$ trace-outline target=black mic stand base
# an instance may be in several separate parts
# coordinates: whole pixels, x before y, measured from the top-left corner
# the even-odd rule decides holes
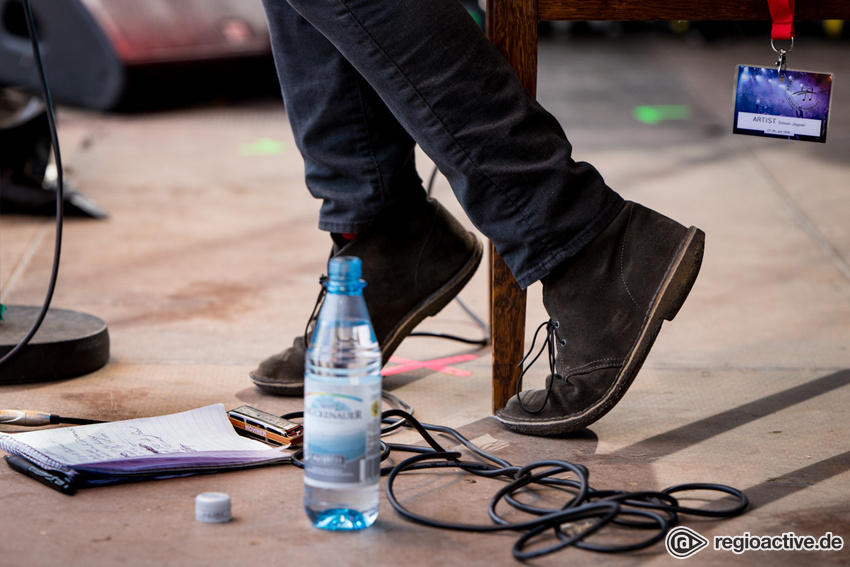
[[[50,308],[38,330],[26,346],[0,367],[0,385],[23,384],[73,378],[88,374],[104,366],[109,359],[109,335],[105,322],[94,316],[69,310]],[[36,320],[41,309],[36,307],[8,305],[0,325],[0,359],[12,350],[29,331]]]

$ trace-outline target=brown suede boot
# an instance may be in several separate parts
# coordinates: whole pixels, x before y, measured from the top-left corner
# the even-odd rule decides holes
[[[371,224],[352,241],[341,248],[335,246],[333,255],[357,256],[362,260],[363,276],[367,283],[364,296],[385,363],[405,337],[426,317],[435,315],[452,300],[472,277],[481,260],[483,248],[478,239],[468,231],[435,200],[427,199],[423,198],[395,204],[382,211]],[[304,374],[304,361],[307,345],[305,336],[294,339],[293,346],[264,360],[249,376],[258,387],[277,395],[298,396],[303,394]],[[310,320],[306,335],[312,332],[313,321]]]
[[[585,427],[601,418],[621,399],[642,365],[665,319],[672,320],[687,297],[699,271],[704,248],[704,233],[695,227],[687,228],[664,216],[635,203],[627,202],[614,221],[576,257],[543,280],[543,302],[551,318],[547,324],[551,374],[547,378],[545,390],[526,391],[515,396],[494,416],[508,428],[523,434],[550,436],[568,433]]]

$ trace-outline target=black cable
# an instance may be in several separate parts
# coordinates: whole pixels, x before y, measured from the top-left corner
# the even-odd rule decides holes
[[[394,465],[382,467],[381,474],[386,476],[385,493],[393,509],[406,520],[433,528],[470,532],[518,531],[523,533],[513,546],[512,555],[520,561],[535,558],[569,547],[604,553],[621,553],[644,549],[664,539],[669,530],[678,523],[680,514],[719,518],[737,516],[748,507],[748,499],[742,491],[725,485],[709,483],[695,483],[672,486],[662,491],[631,492],[616,490],[597,491],[589,485],[589,471],[585,466],[558,460],[545,460],[518,467],[477,447],[457,431],[448,427],[421,423],[408,413],[396,408],[382,413],[382,420],[404,421],[406,427],[416,429],[428,446],[381,443],[381,462],[386,461],[396,451],[418,453]],[[478,476],[500,479],[506,482],[490,500],[488,511],[493,524],[468,524],[443,521],[414,513],[401,504],[396,496],[395,482],[402,473],[416,470],[457,468]],[[737,498],[737,504],[727,509],[702,509],[681,506],[673,493],[707,491],[724,493]],[[560,507],[542,508],[519,502],[515,495],[538,485],[548,489],[559,488],[565,492],[567,499]],[[637,532],[649,534],[634,543],[607,545],[584,541],[590,536],[610,525],[633,529]],[[485,462],[463,460],[460,452],[447,450],[428,432],[436,432],[453,438]],[[510,522],[496,511],[502,501],[517,511],[533,516],[528,521]],[[551,529],[557,542],[547,546],[533,545]],[[293,464],[303,468],[302,453],[298,451],[293,457]],[[283,417],[298,417],[295,413]]]
[[[708,491],[717,491],[724,492],[739,499],[739,503],[737,507],[729,510],[706,510],[678,506],[674,508],[676,512],[688,514],[698,514],[702,516],[715,517],[727,517],[729,514],[736,515],[742,512],[747,506],[747,501],[742,491],[731,487],[707,483],[692,483],[673,486],[663,490],[663,493],[669,495],[676,492],[697,491],[703,490]]]
[[[54,111],[49,89],[47,83],[35,28],[34,20],[29,0],[23,0],[27,25],[41,85],[57,173],[56,200],[56,229],[52,270],[46,296],[41,309],[31,328],[13,349],[0,358],[0,367],[27,346],[40,327],[49,309],[57,282],[61,249],[64,209],[64,191],[63,172]]]
[[[407,336],[412,337],[428,337],[446,339],[468,344],[485,346],[489,344],[489,338],[473,339],[466,338],[455,335],[444,333],[421,331],[412,332]]]
[[[418,336],[425,337],[430,337],[446,339],[474,345],[486,346],[490,344],[490,332],[488,324],[471,310],[459,296],[453,299],[482,330],[484,336],[480,339],[471,339],[451,334],[434,332],[420,331],[412,332],[407,336],[414,337]]]
[[[437,175],[439,171],[437,165],[433,168],[427,185],[426,192],[429,197],[432,195],[434,183]]]
[[[451,334],[434,332],[420,331],[410,333],[408,336],[413,337],[429,337],[446,339],[473,345],[486,346],[490,344],[490,334],[489,327],[485,321],[474,313],[458,296],[454,300],[473,320],[482,330],[484,335],[483,339],[471,339]],[[426,195],[431,196],[433,189],[434,182],[439,171],[436,165],[432,171],[426,187]]]
[[[394,467],[387,478],[387,496],[396,512],[408,520],[437,528],[467,531],[529,530],[516,543],[513,550],[514,557],[523,560],[541,556],[569,546],[573,546],[592,551],[614,553],[641,549],[659,542],[678,518],[677,513],[716,517],[729,517],[742,513],[749,501],[741,491],[727,486],[707,483],[676,486],[659,493],[602,493],[594,491],[587,483],[588,471],[584,466],[558,461],[545,461],[531,464],[518,470],[514,468],[504,468],[505,472],[512,471],[512,482],[500,490],[490,501],[491,518],[498,523],[494,526],[476,526],[443,522],[417,515],[404,508],[394,496],[394,482],[401,472],[412,469],[415,463],[417,469],[425,468],[422,462],[428,459],[442,459],[457,467],[478,474],[472,467],[468,467],[456,457],[457,453],[438,452],[433,454],[415,456]],[[562,508],[554,509],[534,509],[539,519],[526,522],[509,524],[495,514],[495,509],[501,499],[509,502],[515,492],[533,484],[550,485],[554,483],[579,489]],[[727,510],[707,510],[681,507],[669,493],[689,490],[706,490],[723,492],[738,497],[739,505]],[[606,546],[588,543],[582,540],[609,524],[645,529],[653,529],[654,533],[642,541],[621,546]],[[533,551],[525,551],[527,543],[550,528],[554,528],[559,544]],[[590,526],[574,536],[567,537],[560,529],[561,524],[588,519],[597,519]],[[570,471],[579,481],[549,478],[554,474]],[[647,518],[651,521],[637,522],[623,519],[624,516]],[[532,474],[532,470],[548,466],[543,472]],[[606,497],[601,500],[592,500],[599,495]],[[650,508],[665,513],[665,517]]]
[[[523,561],[550,554],[554,552],[579,543],[585,538],[599,531],[609,523],[621,513],[620,507],[615,503],[603,503],[590,508],[565,514],[564,522],[559,522],[557,517],[551,519],[557,522],[553,525],[547,522],[539,524],[521,536],[514,545],[513,554],[517,560]],[[532,552],[524,552],[526,544],[535,537],[552,528],[561,542],[552,546],[543,548]],[[597,521],[590,525],[584,530],[570,537],[566,536],[560,528],[563,523],[579,521],[596,517]]]
[[[610,491],[592,491],[591,498],[598,498],[604,500],[609,500],[618,501],[634,507],[654,509],[666,513],[671,524],[675,524],[678,520],[678,515],[676,511],[679,505],[677,500],[673,497],[665,493],[649,491],[640,492]],[[628,527],[641,528],[652,528],[654,524],[649,524],[618,519],[614,523]]]
[[[66,417],[51,415],[51,424],[62,424],[83,425],[103,423],[107,423],[105,421],[70,417]],[[54,421],[54,417],[57,419]]]

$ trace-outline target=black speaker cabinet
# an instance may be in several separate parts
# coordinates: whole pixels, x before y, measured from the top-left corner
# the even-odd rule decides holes
[[[103,110],[112,109],[125,98],[134,72],[151,78],[150,70],[169,67],[178,69],[270,55],[269,36],[261,0],[30,0],[45,69],[52,96],[57,103]],[[20,86],[32,91],[40,89],[21,0],[0,0],[0,86]]]

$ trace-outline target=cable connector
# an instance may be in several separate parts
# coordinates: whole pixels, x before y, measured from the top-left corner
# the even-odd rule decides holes
[[[46,413],[28,410],[6,410],[0,410],[0,424],[6,424],[24,426],[41,426],[59,423],[58,416],[54,416]]]

